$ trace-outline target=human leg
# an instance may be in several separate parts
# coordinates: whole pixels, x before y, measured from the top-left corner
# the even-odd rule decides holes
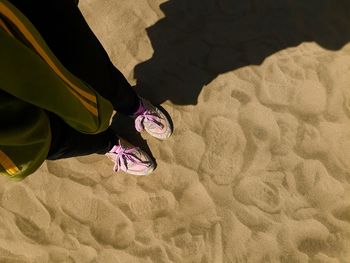
[[[115,110],[120,113],[131,115],[136,112],[139,106],[139,100],[135,91],[128,82],[120,71],[114,67],[103,47],[89,27],[76,4],[73,0],[54,0],[50,1],[40,0],[23,1],[21,0],[10,0],[33,24],[37,29],[50,48],[63,65],[76,76],[86,82],[94,89],[113,104]]]
[[[153,171],[155,167],[154,161],[142,150],[129,144],[125,141],[115,136],[114,132],[109,128],[105,131],[101,133],[92,135],[88,134],[83,134],[68,126],[63,120],[53,113],[47,112],[49,117],[52,137],[50,149],[47,158],[49,160],[54,160],[79,156],[87,155],[95,153],[100,154],[104,154],[115,163],[114,167],[114,171],[124,171],[124,172],[136,175],[147,175]]]
[[[75,75],[83,80],[103,96],[110,100],[116,111],[135,117],[142,114],[146,115],[140,121],[145,126],[163,125],[162,123],[148,119],[148,115],[152,114],[159,118],[163,118],[156,111],[150,112],[149,109],[144,109],[135,116],[135,113],[141,108],[140,99],[121,73],[115,68],[109,59],[107,54],[97,39],[88,26],[80,12],[72,0],[51,1],[35,0],[30,1],[10,0],[16,7],[25,14],[38,30],[53,52],[66,68]],[[48,159],[57,159],[94,153],[105,153],[111,145],[112,140],[115,144],[116,136],[113,138],[111,130],[95,135],[91,135],[83,134],[73,130],[65,123],[61,120],[52,124],[53,129],[53,140]],[[150,159],[146,158],[146,164]]]
[[[167,118],[160,110],[149,103],[143,105],[141,100],[122,74],[114,66],[110,60],[106,52],[86,22],[80,11],[73,0],[51,0],[53,1],[37,0],[26,1],[18,0],[11,0],[33,23],[54,53],[66,68],[78,77],[85,81],[93,88],[112,103],[116,111],[133,117],[137,118],[136,127],[143,128],[137,130],[145,130],[153,136],[159,139],[166,139],[172,134],[172,129]],[[48,12],[43,12],[43,8],[49,10]]]
[[[118,138],[110,128],[103,132],[98,134],[84,134],[77,131],[71,127],[66,123],[59,117],[53,113],[47,111],[50,121],[51,133],[52,137],[50,149],[47,158],[49,160],[53,160],[65,158],[70,158],[70,157],[87,155],[95,153],[100,154],[105,154],[118,142]]]

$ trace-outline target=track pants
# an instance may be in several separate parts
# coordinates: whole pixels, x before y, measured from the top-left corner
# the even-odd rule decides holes
[[[115,68],[101,44],[89,27],[77,6],[74,0],[29,0],[25,1],[21,0],[11,0],[9,1],[24,14],[29,19],[39,32],[50,48],[63,65],[72,73],[79,78],[86,82],[96,90],[101,95],[110,101],[117,112],[127,115],[132,115],[138,108],[139,104],[139,100],[135,91],[130,85],[120,71]],[[48,111],[52,133],[52,140],[51,145],[47,159],[51,160],[86,155],[94,153],[103,154],[107,152],[117,141],[117,135],[109,128],[105,131],[101,133],[93,135],[83,134],[75,130],[69,126],[58,116]]]

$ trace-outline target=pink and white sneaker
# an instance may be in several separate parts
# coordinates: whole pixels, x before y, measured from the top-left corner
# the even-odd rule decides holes
[[[170,122],[164,113],[158,108],[145,99],[140,96],[140,106],[138,110],[134,115],[135,121],[135,126],[136,130],[140,132],[145,130],[154,137],[159,139],[164,140],[170,137],[172,133],[172,130]]]
[[[113,170],[117,172],[120,171],[124,171],[125,173],[142,176],[151,174],[150,173],[154,170],[156,165],[146,152],[142,151],[139,147],[135,147],[131,145],[124,140],[119,139],[119,144],[114,146],[109,152],[105,154],[107,157],[115,163]]]

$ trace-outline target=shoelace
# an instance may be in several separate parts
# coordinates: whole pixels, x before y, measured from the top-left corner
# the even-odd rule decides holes
[[[132,147],[127,149],[122,147],[121,145],[116,145],[111,149],[110,153],[112,153],[116,154],[115,164],[113,169],[117,172],[122,168],[126,170],[128,169],[127,162],[128,160],[133,163],[140,164],[147,164],[147,162],[142,161],[142,160],[134,155],[134,151],[140,149],[137,147]]]
[[[161,129],[165,127],[164,126],[160,121],[160,117],[155,113],[151,113],[153,112],[149,110],[146,110],[146,111],[139,115],[135,120],[135,127],[138,132],[141,132],[144,128],[144,124],[143,124],[145,120],[149,121],[154,124],[161,128]]]

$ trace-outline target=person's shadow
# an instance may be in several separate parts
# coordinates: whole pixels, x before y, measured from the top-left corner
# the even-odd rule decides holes
[[[146,30],[154,50],[153,56],[148,60],[136,66],[134,76],[137,80],[137,92],[154,103],[160,104],[168,100],[177,105],[195,105],[203,86],[211,82],[220,74],[250,65],[259,65],[269,56],[281,50],[299,45],[304,42],[314,42],[323,47],[330,50],[337,50],[350,41],[350,0],[170,0],[160,5],[164,17]],[[114,126],[118,133],[147,148],[147,144],[132,132],[132,120],[116,114]]]
[[[298,45],[304,42],[315,42],[326,49],[337,50],[350,41],[350,0],[172,0],[162,3],[160,7],[165,17],[147,29],[148,34],[154,50],[153,57],[135,67],[135,77],[137,81],[137,92],[157,103],[161,103],[169,99],[173,104],[181,105],[196,104],[198,96],[203,86],[209,83],[220,74],[249,65],[259,65],[269,56],[281,50]]]

